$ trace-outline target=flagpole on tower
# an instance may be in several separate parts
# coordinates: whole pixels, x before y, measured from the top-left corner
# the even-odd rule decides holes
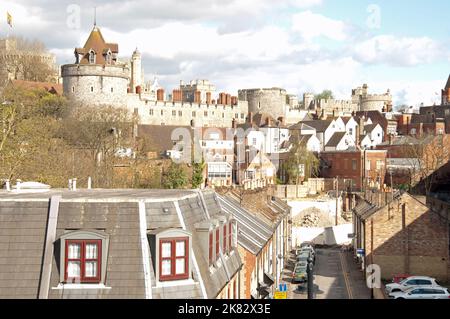
[[[97,14],[96,7],[94,7],[94,27],[96,27],[97,23]]]

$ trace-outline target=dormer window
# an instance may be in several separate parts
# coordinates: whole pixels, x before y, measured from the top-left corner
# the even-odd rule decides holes
[[[213,232],[211,231],[209,234],[209,265],[212,266],[214,262],[213,252],[214,246],[213,236]]]
[[[67,240],[66,243],[65,276],[65,282],[74,283],[100,283],[101,251],[101,240]]]
[[[178,229],[166,229],[164,230],[156,230],[149,233],[149,243],[151,252],[154,257],[152,261],[156,277],[159,282],[186,280],[190,279],[191,269],[190,253],[191,249],[192,235],[188,232]]]
[[[62,235],[60,239],[60,282],[68,284],[99,284],[104,283],[106,276],[107,255],[109,242],[109,236],[102,232],[94,231],[74,231]]]
[[[220,231],[219,226],[216,230],[216,239],[215,237],[216,242],[215,246],[216,252],[215,250],[216,256],[216,262],[219,258],[220,252]]]
[[[228,239],[227,241],[228,237],[227,228],[227,224],[224,224],[223,227],[223,252],[226,253],[228,252],[227,245]]]
[[[89,63],[92,64],[96,64],[96,55],[94,51],[92,50],[90,50],[89,53]]]
[[[108,50],[108,52],[106,54],[106,64],[111,65],[112,63],[112,54],[110,50]]]
[[[184,236],[183,238],[165,239],[160,239],[160,281],[175,280],[181,280],[189,278],[189,238]]]

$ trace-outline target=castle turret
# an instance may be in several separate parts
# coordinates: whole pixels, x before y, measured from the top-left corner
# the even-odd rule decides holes
[[[118,45],[114,43],[107,43],[104,39],[99,28],[95,25],[83,48],[79,48],[75,49],[75,56],[76,60],[74,64],[63,65],[61,74],[63,82],[64,95],[70,100],[79,104],[91,106],[102,105],[106,105],[125,108],[127,105],[127,90],[129,81],[130,69],[125,65],[119,63],[117,59],[118,52]]]
[[[130,90],[132,93],[136,93],[136,88],[138,87],[142,87],[144,83],[143,79],[142,64],[142,58],[141,54],[138,50],[137,47],[136,49],[133,53],[131,60],[131,73]]]
[[[310,109],[311,105],[315,98],[315,97],[313,93],[304,93],[303,97],[303,101],[304,107],[306,110]]]

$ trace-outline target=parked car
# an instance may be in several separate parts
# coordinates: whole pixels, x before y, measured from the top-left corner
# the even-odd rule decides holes
[[[303,283],[303,282],[307,281],[307,271],[308,263],[306,262],[298,262],[295,266],[292,279],[292,283]]]
[[[400,275],[395,275],[392,280],[392,283],[399,283],[403,280],[408,278],[412,276],[408,274],[398,274]]]
[[[404,291],[400,291],[389,294],[389,299],[450,299],[450,294],[449,289],[442,287],[422,286],[424,287],[414,287],[407,289]]]
[[[310,256],[314,265],[315,261],[315,252],[313,248],[312,247],[308,247],[306,248],[302,248],[300,252],[300,254],[303,253],[308,253]]]
[[[434,278],[423,276],[412,276],[405,279],[398,283],[394,283],[388,284],[386,286],[386,293],[389,294],[391,293],[404,291],[409,288],[413,287],[422,286],[429,286],[438,287],[440,286]]]
[[[307,248],[309,247],[314,248],[314,244],[311,242],[305,242],[301,244],[300,247],[301,248]]]
[[[300,253],[296,258],[297,263],[300,262],[304,262],[308,263],[311,259],[312,262],[312,259],[310,255],[310,253],[305,251],[305,252]]]

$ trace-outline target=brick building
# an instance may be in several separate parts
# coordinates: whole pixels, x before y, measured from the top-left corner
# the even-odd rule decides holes
[[[450,281],[449,246],[449,231],[448,216],[444,217],[427,206],[425,197],[414,197],[407,193],[387,194],[377,194],[369,200],[360,199],[357,206],[353,211],[353,224],[355,236],[354,243],[355,248],[361,248],[365,250],[365,256],[362,261],[364,266],[375,264],[380,266],[382,279],[389,280],[395,275],[401,274],[422,275],[434,277],[441,281],[446,282]]]
[[[351,150],[349,151],[345,151],[323,152],[319,154],[321,163],[320,166],[320,175],[324,178],[333,178],[338,177],[349,181],[349,188],[352,180],[352,189],[362,189],[365,187],[381,187],[384,183],[386,171],[386,156],[387,152],[383,150]]]

